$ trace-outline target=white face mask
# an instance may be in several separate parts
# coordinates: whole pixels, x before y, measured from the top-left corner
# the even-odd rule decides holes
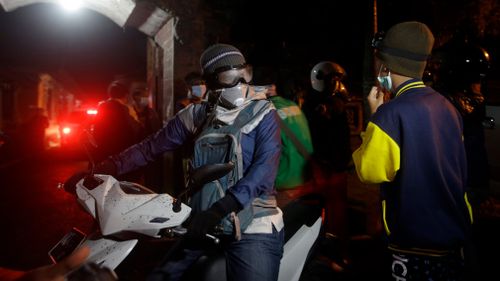
[[[224,88],[214,91],[220,93],[219,98],[220,105],[228,109],[232,109],[241,106],[245,102],[248,90],[248,85],[246,84],[239,83],[235,86],[230,88]]]
[[[206,86],[204,85],[195,85],[191,87],[191,95],[194,97],[203,98],[206,91]]]
[[[385,76],[380,76],[380,74],[383,68],[383,65],[382,65],[379,71],[379,73],[377,77],[377,79],[381,87],[390,92],[392,89],[392,80],[390,76],[390,71],[387,72],[389,73]]]
[[[147,97],[141,97],[137,103],[138,106],[141,107],[147,107],[149,104],[149,98]]]

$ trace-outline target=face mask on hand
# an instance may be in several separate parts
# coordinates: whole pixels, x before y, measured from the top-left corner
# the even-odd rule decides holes
[[[141,97],[137,102],[137,106],[143,108],[148,106],[149,104],[149,98],[147,97]]]
[[[392,80],[390,76],[390,71],[387,72],[389,73],[385,76],[380,76],[381,71],[382,73],[383,66],[381,66],[377,79],[381,87],[386,90],[390,92],[392,89]]]
[[[242,105],[245,101],[247,95],[248,89],[248,85],[246,84],[239,83],[235,86],[230,88],[222,88],[215,91],[220,93],[219,98],[220,105],[228,109],[232,109]]]

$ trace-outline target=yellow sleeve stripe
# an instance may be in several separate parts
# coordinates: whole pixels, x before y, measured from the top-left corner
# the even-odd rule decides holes
[[[469,213],[471,223],[473,223],[474,222],[473,217],[473,213],[471,205],[469,202],[468,197],[466,192],[464,195],[465,202]]]
[[[382,200],[382,217],[385,231],[388,236],[391,234],[386,218],[386,200]]]
[[[393,180],[397,172],[400,168],[400,151],[399,147],[395,141],[374,123],[369,122],[366,131],[362,136],[363,140],[361,145],[352,155],[358,176],[363,183],[375,184],[385,182],[389,182]]]

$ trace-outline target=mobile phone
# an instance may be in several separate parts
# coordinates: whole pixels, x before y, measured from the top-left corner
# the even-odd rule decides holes
[[[53,263],[57,263],[63,259],[68,256],[84,242],[86,237],[85,233],[76,228],[72,228],[72,230],[65,235],[56,245],[49,250],[48,254]]]

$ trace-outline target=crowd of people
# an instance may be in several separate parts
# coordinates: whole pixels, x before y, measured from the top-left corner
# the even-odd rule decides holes
[[[235,170],[217,181],[222,193],[210,183],[190,196],[192,216],[187,225],[187,238],[197,240],[217,228],[226,242],[222,246],[226,255],[226,269],[228,280],[277,280],[284,242],[284,226],[281,208],[289,202],[306,193],[318,193],[324,198],[326,209],[324,239],[336,239],[340,245],[338,258],[331,261],[332,269],[338,272],[349,271],[350,259],[348,222],[347,173],[355,170],[361,182],[380,185],[384,233],[391,258],[387,267],[395,280],[465,280],[470,272],[475,272],[471,236],[473,216],[467,194],[471,188],[484,190],[483,176],[474,177],[474,164],[468,148],[477,145],[469,124],[469,114],[482,104],[476,79],[466,88],[445,87],[449,82],[439,81],[437,91],[423,82],[423,74],[434,44],[434,36],[425,24],[413,21],[396,24],[373,42],[377,83],[368,94],[366,101],[370,112],[360,146],[353,151],[346,107],[350,98],[345,82],[346,70],[334,61],[320,61],[310,69],[310,84],[304,87],[288,72],[277,69],[252,69],[239,49],[232,45],[219,43],[209,46],[200,57],[201,73],[193,72],[185,77],[189,96],[177,103],[175,116],[163,127],[151,105],[150,93],[144,83],[119,80],[113,81],[108,89],[109,99],[100,104],[94,137],[97,143],[95,171],[125,179],[139,169],[143,173],[134,181],[160,178],[161,170],[150,167],[163,153],[191,144],[190,159],[182,162],[183,174],[203,165],[230,161],[235,163]],[[179,259],[166,261],[151,272],[147,280],[180,280],[183,274],[206,250],[203,245],[193,243]],[[80,178],[72,177],[64,185],[73,187]],[[476,159],[487,166],[484,159]]]

